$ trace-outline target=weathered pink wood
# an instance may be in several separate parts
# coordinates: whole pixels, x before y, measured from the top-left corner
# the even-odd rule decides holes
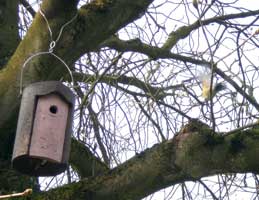
[[[62,161],[64,141],[65,139],[65,134],[67,123],[69,109],[69,105],[57,94],[49,94],[45,96],[40,96],[37,101],[37,104],[35,116],[32,133],[29,155],[33,157],[39,157],[46,158],[46,160],[52,160],[56,162],[60,162]]]

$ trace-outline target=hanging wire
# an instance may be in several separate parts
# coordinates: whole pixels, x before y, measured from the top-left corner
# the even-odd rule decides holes
[[[34,54],[28,58],[27,59],[24,63],[21,70],[20,85],[20,95],[22,95],[23,87],[22,89],[23,79],[23,73],[25,66],[26,68],[27,63],[31,61],[33,58],[37,56],[49,54],[54,56],[56,58],[65,66],[69,73],[71,78],[72,83],[74,84],[74,80],[72,72],[69,67],[65,62],[64,60],[63,60],[58,56],[52,52],[48,51],[44,52],[39,52]]]
[[[45,15],[41,9],[39,9],[39,13],[41,14],[45,21],[50,34],[51,42],[50,42],[48,51],[46,51],[38,52],[34,54],[27,58],[23,65],[21,70],[20,85],[20,95],[22,95],[23,87],[23,72],[26,66],[33,58],[37,56],[49,54],[53,56],[59,60],[66,68],[70,75],[73,86],[74,84],[74,80],[72,72],[69,67],[64,60],[54,53],[53,52],[57,42],[58,42],[61,37],[62,34],[65,27],[71,23],[77,18],[78,14],[78,13],[71,19],[69,21],[62,25],[62,26],[56,39],[57,40],[53,40],[53,33],[49,24],[48,20]]]
[[[51,29],[48,21],[45,15],[41,9],[40,7],[39,12],[44,19],[47,25],[47,29],[48,28],[51,40],[52,42],[53,40],[53,36],[52,38],[53,33],[52,35],[52,30]]]

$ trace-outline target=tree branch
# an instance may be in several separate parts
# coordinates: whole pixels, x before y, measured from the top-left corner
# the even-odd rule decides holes
[[[18,8],[18,4],[16,0],[11,0],[7,1],[3,2],[5,3],[0,3],[0,35],[1,33],[0,42],[0,70],[1,70],[10,58],[19,44],[20,40],[18,33],[18,11],[17,13]]]
[[[71,143],[71,147],[70,158],[69,162],[79,175],[82,178],[95,176],[101,174],[102,174],[107,171],[108,171],[108,166],[103,163],[99,158],[95,157],[91,151],[83,144],[76,140],[72,138]]]
[[[142,53],[146,55],[147,55],[153,59],[159,59],[157,58],[164,59],[172,59],[184,62],[184,63],[188,62],[193,64],[200,65],[206,67],[211,66],[211,63],[205,60],[197,59],[177,54],[171,53],[170,50],[169,50],[162,48],[151,46],[143,43],[138,39],[131,40],[127,41],[120,40],[120,39],[116,37],[113,37],[103,43],[102,46],[106,46],[117,50],[121,52],[130,51]],[[214,67],[214,72],[217,74],[235,88],[237,91],[239,93],[247,99],[249,103],[251,103],[259,112],[259,105],[257,101],[243,90],[243,89],[238,86],[238,84],[225,73],[221,70],[214,64],[213,69]]]
[[[110,160],[108,156],[107,152],[103,143],[102,138],[100,133],[100,129],[99,126],[100,126],[97,114],[94,111],[91,104],[89,103],[87,103],[87,108],[89,112],[90,118],[93,124],[93,128],[97,142],[98,144],[103,157],[105,163],[108,167],[110,164]]]
[[[164,44],[162,48],[165,49],[170,49],[181,39],[183,39],[190,35],[191,32],[201,27],[201,26],[205,26],[210,24],[212,23],[225,24],[225,21],[233,19],[249,17],[250,16],[254,16],[259,14],[259,10],[254,10],[256,11],[251,11],[238,13],[226,15],[218,16],[204,20],[198,20],[192,24],[187,26],[183,26],[179,28],[175,31],[172,31],[169,35],[168,39],[167,40]]]
[[[33,17],[35,17],[36,13],[34,9],[32,7],[28,2],[29,1],[24,0],[20,0],[20,2],[24,7],[31,15]]]
[[[116,87],[119,85],[117,84],[129,85],[133,86],[143,91],[147,97],[149,97],[155,100],[163,99],[167,96],[174,95],[171,93],[166,93],[166,91],[179,89],[183,87],[182,84],[174,85],[166,87],[156,87],[149,84],[135,77],[131,77],[124,75],[111,75],[107,74],[100,78],[98,82],[103,83]],[[79,82],[91,83],[95,82],[98,78],[94,75],[91,75],[78,72],[73,72],[74,79]],[[64,77],[67,78],[64,80],[68,80],[71,78],[68,76]]]
[[[211,130],[200,122],[194,121],[189,124],[174,138],[168,141],[155,145],[115,168],[103,175],[80,181],[80,182],[58,188],[34,197],[33,199],[82,199],[86,198],[101,199],[118,199],[122,200],[127,199],[140,199],[152,193],[168,186],[176,184],[185,181],[198,180],[202,177],[213,175],[220,173],[236,173],[251,172],[258,173],[259,158],[255,156],[259,153],[258,145],[259,139],[259,133],[258,129],[254,129],[248,130],[224,137],[217,134],[213,134]]]

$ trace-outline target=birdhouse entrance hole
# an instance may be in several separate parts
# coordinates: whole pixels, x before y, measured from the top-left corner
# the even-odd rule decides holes
[[[49,111],[54,114],[56,114],[58,111],[58,107],[56,105],[52,105],[51,107],[50,105]]]

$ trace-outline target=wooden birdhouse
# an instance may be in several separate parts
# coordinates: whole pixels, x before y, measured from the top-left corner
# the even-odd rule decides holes
[[[12,162],[13,167],[22,173],[34,176],[51,176],[56,175],[62,172],[66,169],[69,157],[70,145],[70,137],[72,130],[72,125],[74,102],[74,96],[71,90],[60,82],[56,81],[47,81],[45,82],[38,82],[30,85],[24,89],[22,99],[19,116],[13,153]]]

